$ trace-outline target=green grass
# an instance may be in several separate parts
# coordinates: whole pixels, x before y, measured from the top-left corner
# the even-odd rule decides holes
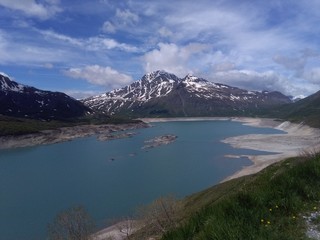
[[[245,240],[256,239],[308,239],[305,234],[305,221],[302,215],[312,211],[316,208],[319,209],[320,191],[320,154],[313,154],[312,157],[301,157],[290,159],[270,167],[258,174],[237,179],[217,186],[192,196],[184,200],[184,215],[179,227],[168,232],[161,238],[164,240],[178,239],[185,240],[192,239],[196,240],[201,239],[207,240],[214,239],[222,239],[226,240],[241,239]]]

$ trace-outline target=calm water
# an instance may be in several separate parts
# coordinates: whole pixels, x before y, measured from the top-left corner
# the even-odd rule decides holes
[[[229,145],[219,142],[226,137],[253,133],[278,133],[279,131],[272,129],[255,128],[241,125],[240,123],[227,121],[204,121],[202,122],[178,122],[154,123],[152,128],[136,130],[137,134],[132,138],[101,142],[94,137],[84,138],[64,143],[11,150],[0,151],[0,233],[1,239],[11,240],[36,239],[45,239],[47,225],[58,212],[74,205],[84,205],[88,211],[94,218],[99,226],[104,226],[108,219],[114,219],[132,214],[137,207],[150,202],[156,198],[173,193],[176,197],[182,197],[204,189],[215,184],[243,167],[252,164],[248,159],[234,159],[224,158],[224,154],[259,154],[257,151],[233,149]],[[165,134],[173,134],[178,136],[176,142],[168,145],[142,151],[144,141]]]

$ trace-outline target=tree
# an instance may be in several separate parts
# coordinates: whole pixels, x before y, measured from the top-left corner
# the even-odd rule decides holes
[[[145,222],[145,226],[148,226],[149,230],[155,234],[162,234],[166,232],[173,227],[177,227],[178,223],[178,213],[180,210],[180,204],[174,197],[170,196],[168,197],[164,197],[157,199],[148,206],[142,209],[143,218]]]
[[[57,215],[53,221],[48,227],[48,234],[50,240],[89,240],[91,235],[94,230],[94,222],[86,211],[84,207],[80,206],[76,206],[63,211]]]

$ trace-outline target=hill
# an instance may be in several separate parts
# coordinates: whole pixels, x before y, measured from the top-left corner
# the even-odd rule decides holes
[[[270,117],[274,117],[288,120],[294,122],[302,122],[311,126],[319,128],[320,126],[320,91],[319,91],[307,97],[296,102],[271,109],[266,115],[266,116]]]
[[[172,204],[177,210],[174,215],[163,215],[161,225],[167,227],[166,232],[157,231],[152,222],[134,234],[131,239],[145,239],[152,236],[156,239],[170,240],[203,239],[207,240],[214,239],[218,240],[251,239],[319,239],[320,233],[320,154],[315,152],[280,162],[269,167],[257,174],[236,179],[220,184],[191,196],[178,203],[180,207]],[[157,208],[168,213],[171,208],[167,205]]]

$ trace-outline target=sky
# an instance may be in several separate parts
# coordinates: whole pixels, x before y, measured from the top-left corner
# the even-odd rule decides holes
[[[103,93],[129,84],[139,79],[146,73],[158,70],[164,70],[182,77],[191,74],[212,81],[251,90],[279,91],[287,95],[298,97],[307,96],[320,90],[320,0],[196,0],[72,0],[0,0],[0,71],[8,75],[17,82],[46,90],[64,92],[76,98],[82,98]]]

